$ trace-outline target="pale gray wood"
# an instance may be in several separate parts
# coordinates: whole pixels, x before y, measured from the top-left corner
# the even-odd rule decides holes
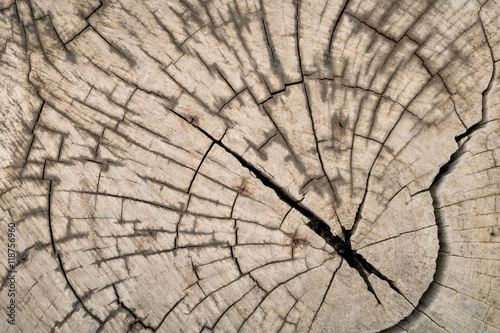
[[[10,325],[6,315],[0,320],[0,331],[16,332],[500,332],[500,164],[500,92],[497,62],[500,58],[500,8],[497,0],[478,1],[262,0],[215,1],[195,0],[90,1],[0,0],[0,202],[1,228],[0,302],[4,311],[9,303],[8,226],[15,224],[16,325]]]

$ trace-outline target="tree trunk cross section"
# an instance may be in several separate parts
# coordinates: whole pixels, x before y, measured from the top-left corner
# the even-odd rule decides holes
[[[1,332],[500,332],[500,73],[500,2],[496,0],[377,1],[363,0],[139,0],[0,0],[0,244],[4,254],[0,261],[0,302],[5,316],[0,320]]]

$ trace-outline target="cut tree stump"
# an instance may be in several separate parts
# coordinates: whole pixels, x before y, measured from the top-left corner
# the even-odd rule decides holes
[[[0,214],[1,332],[500,332],[500,69],[500,0],[442,0],[275,0],[139,0],[0,0]]]

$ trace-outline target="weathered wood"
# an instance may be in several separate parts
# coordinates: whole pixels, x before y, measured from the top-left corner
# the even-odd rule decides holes
[[[0,323],[0,331],[19,332],[500,332],[500,92],[497,62],[500,58],[500,8],[497,1],[291,0],[270,1],[130,0],[91,1],[1,0],[0,5],[0,152],[1,276],[0,301],[5,314]]]

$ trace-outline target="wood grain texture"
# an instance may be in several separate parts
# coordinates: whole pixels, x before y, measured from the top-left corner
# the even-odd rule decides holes
[[[0,299],[4,315],[0,322],[1,332],[500,332],[500,70],[500,3],[496,0],[316,0],[140,0],[65,1],[33,0],[0,0],[0,214],[1,218]],[[8,261],[8,245],[15,243],[14,263]],[[15,299],[15,326],[7,307]]]

